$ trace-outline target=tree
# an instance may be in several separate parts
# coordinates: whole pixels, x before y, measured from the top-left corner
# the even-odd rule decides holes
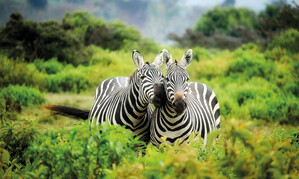
[[[22,15],[18,13],[12,13],[9,20],[4,27],[0,29],[0,47],[5,50],[9,57],[15,58],[20,57],[24,57],[26,61],[32,61],[38,58],[47,60],[54,57],[57,57],[59,61],[65,61],[71,63],[76,63],[76,54],[80,48],[80,43],[75,37],[68,33],[63,29],[61,24],[55,21],[50,21],[39,23],[23,19]]]
[[[213,35],[216,29],[222,33],[226,35],[230,33],[233,28],[240,25],[246,27],[253,29],[257,28],[258,21],[255,12],[245,8],[236,8],[230,7],[222,9],[218,7],[217,7],[202,15],[201,17],[195,26],[195,31],[201,31],[205,34],[203,35],[209,36]]]

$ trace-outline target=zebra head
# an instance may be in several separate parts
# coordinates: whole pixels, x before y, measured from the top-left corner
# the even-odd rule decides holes
[[[186,67],[191,63],[193,56],[193,54],[192,49],[189,49],[183,56],[180,62],[174,61],[176,62],[172,62],[172,60],[171,56],[167,59],[168,58],[163,59],[163,63],[165,64],[167,70],[164,82],[164,88],[165,86],[167,100],[172,104],[174,111],[178,114],[180,114],[187,108],[185,99],[189,89],[188,88],[188,84],[189,76],[186,70]]]
[[[163,87],[163,76],[164,78],[162,71],[158,69],[163,63],[162,59],[165,52],[162,50],[158,56],[157,56],[152,64],[147,63],[149,62],[144,63],[142,55],[138,52],[138,51],[134,50],[132,55],[134,63],[136,64],[137,68],[136,82],[137,81],[139,81],[140,86],[139,90],[141,99],[145,104],[147,102],[154,103],[152,102],[159,103],[159,101],[153,99],[158,88],[159,89],[162,85]]]

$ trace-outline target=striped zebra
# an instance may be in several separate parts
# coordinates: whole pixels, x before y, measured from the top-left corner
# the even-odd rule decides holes
[[[151,103],[158,105],[163,102],[158,98],[154,99],[155,94],[159,89],[163,88],[163,73],[158,69],[163,63],[162,59],[165,52],[165,50],[161,51],[152,64],[144,63],[142,55],[138,51],[134,50],[132,56],[133,60],[137,67],[137,69],[130,78],[126,77],[115,77],[104,80],[97,88],[94,102],[92,106],[91,110],[81,110],[76,108],[54,105],[48,105],[44,107],[53,111],[57,114],[85,119],[89,119],[92,124],[98,125],[106,121],[113,125],[123,125],[136,136],[140,136],[140,140],[147,142],[149,142],[149,133],[150,117],[153,111],[152,107],[148,104]]]
[[[166,70],[167,70],[164,82],[165,93],[167,100],[166,104],[161,107],[155,109],[151,119],[150,136],[152,143],[157,146],[162,143],[162,137],[166,136],[166,143],[173,145],[176,140],[179,139],[180,144],[185,142],[192,132],[199,133],[204,140],[204,146],[207,142],[207,134],[213,130],[220,127],[220,110],[218,101],[214,92],[205,84],[197,82],[188,82],[189,78],[186,68],[191,62],[194,54],[190,48],[183,56],[180,62],[173,62],[170,54],[168,52],[168,58],[164,58],[163,61],[166,66]]]
[[[123,125],[132,132],[134,136],[139,136],[142,141],[149,142],[149,131],[150,117],[153,111],[151,106],[148,104],[153,102],[155,90],[163,86],[163,73],[158,68],[163,64],[162,60],[165,50],[162,50],[160,54],[156,58],[152,64],[144,63],[142,55],[138,51],[134,50],[132,55],[134,63],[137,65],[137,69],[130,78],[122,77],[117,77],[106,79],[97,87],[95,99],[89,114],[90,122],[97,125],[107,120],[112,125]],[[154,100],[155,104],[160,103],[158,98]]]

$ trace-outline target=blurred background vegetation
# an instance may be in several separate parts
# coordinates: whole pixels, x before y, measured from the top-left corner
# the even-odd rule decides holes
[[[24,1],[16,0],[8,1],[0,0],[0,91],[0,178],[4,176],[27,177],[49,177],[90,176],[154,178],[175,177],[185,178],[190,176],[237,178],[248,176],[252,178],[265,178],[298,177],[299,163],[298,141],[299,131],[299,7],[295,2],[288,4],[284,1],[274,1],[258,12],[242,7],[234,7],[235,1],[225,1],[218,6],[208,9],[198,6],[184,6],[178,1],[129,1],[117,0],[108,2],[93,0],[30,0]],[[191,80],[205,83],[214,90],[220,103],[221,117],[224,124],[221,130],[211,136],[220,134],[219,141],[203,151],[200,139],[194,141],[190,139],[189,145],[172,147],[163,144],[158,150],[150,145],[140,158],[136,158],[135,152],[141,150],[140,143],[122,128],[114,128],[105,125],[99,129],[89,130],[88,125],[69,118],[53,116],[40,108],[45,104],[59,104],[88,109],[91,107],[96,87],[105,79],[116,76],[130,76],[136,68],[131,58],[132,49],[140,50],[146,61],[152,62],[156,56],[164,48],[168,49],[174,58],[179,60],[187,49],[192,48],[194,53],[194,60],[187,69]],[[106,131],[106,137],[98,133]],[[180,25],[181,30],[175,31]]]

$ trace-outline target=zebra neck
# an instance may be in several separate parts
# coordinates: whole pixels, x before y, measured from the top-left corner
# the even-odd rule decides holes
[[[130,105],[134,110],[135,108],[136,113],[142,113],[137,116],[141,115],[144,115],[149,104],[148,99],[144,99],[144,98],[140,91],[140,85],[137,83],[133,83],[130,88],[126,99],[127,99]]]

